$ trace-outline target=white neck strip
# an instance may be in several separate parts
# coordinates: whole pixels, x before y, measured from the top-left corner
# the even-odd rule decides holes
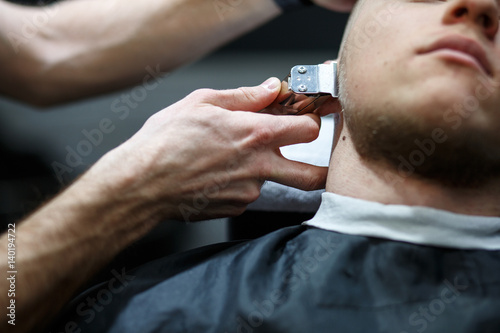
[[[500,250],[500,218],[464,215],[426,207],[417,206],[389,205],[342,196],[333,193],[325,192],[322,196],[322,203],[314,218],[302,224],[346,234],[381,238],[423,245],[464,249],[475,249]]]

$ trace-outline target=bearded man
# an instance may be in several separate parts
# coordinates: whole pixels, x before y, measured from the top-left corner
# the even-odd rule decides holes
[[[340,99],[326,112],[338,113],[333,150],[322,204],[315,217],[301,226],[282,229],[254,241],[216,245],[152,262],[128,274],[121,289],[112,295],[112,303],[106,303],[106,284],[84,293],[68,311],[62,322],[73,324],[84,331],[115,332],[469,332],[497,332],[500,328],[500,218],[500,41],[498,30],[499,4],[492,0],[413,1],[409,0],[361,0],[352,14],[339,57]]]

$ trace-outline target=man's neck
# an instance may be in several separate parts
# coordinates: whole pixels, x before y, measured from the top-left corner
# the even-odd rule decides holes
[[[465,188],[449,188],[437,183],[420,179],[414,175],[401,175],[397,169],[381,162],[366,161],[359,156],[353,145],[347,129],[338,125],[334,146],[334,150],[331,158],[326,190],[342,195],[387,204],[396,204],[414,206],[425,206],[467,215],[500,216],[500,205],[498,199],[500,195],[500,179],[492,180],[483,186],[471,189]]]

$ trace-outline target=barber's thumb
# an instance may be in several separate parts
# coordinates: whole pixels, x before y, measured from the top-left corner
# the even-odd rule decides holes
[[[217,104],[221,107],[234,111],[259,111],[263,109],[273,102],[277,97],[281,88],[281,80],[275,77],[273,77],[268,79],[258,86],[250,87],[243,87],[230,90],[220,91],[221,95]]]

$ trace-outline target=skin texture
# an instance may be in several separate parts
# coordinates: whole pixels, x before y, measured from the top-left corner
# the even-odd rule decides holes
[[[142,82],[148,66],[165,74],[203,56],[224,44],[265,23],[281,14],[280,8],[271,0],[236,1],[172,0],[146,0],[142,1],[114,0],[99,1],[89,0],[71,0],[40,8],[19,6],[0,0],[0,93],[37,106],[49,106],[120,89]],[[353,6],[355,0],[318,0],[317,4],[333,10],[347,11]]]
[[[465,214],[499,216],[500,208],[497,202],[499,189],[500,95],[500,39],[498,35],[498,2],[487,0],[413,1],[405,0],[378,1],[362,1],[354,13],[344,39],[340,57],[341,79],[341,103],[343,108],[326,189],[337,193],[385,203],[428,206]],[[488,71],[477,65],[475,57],[462,52],[447,50],[428,52],[429,46],[448,35],[472,41],[484,50]],[[457,103],[463,106],[454,109]]]

